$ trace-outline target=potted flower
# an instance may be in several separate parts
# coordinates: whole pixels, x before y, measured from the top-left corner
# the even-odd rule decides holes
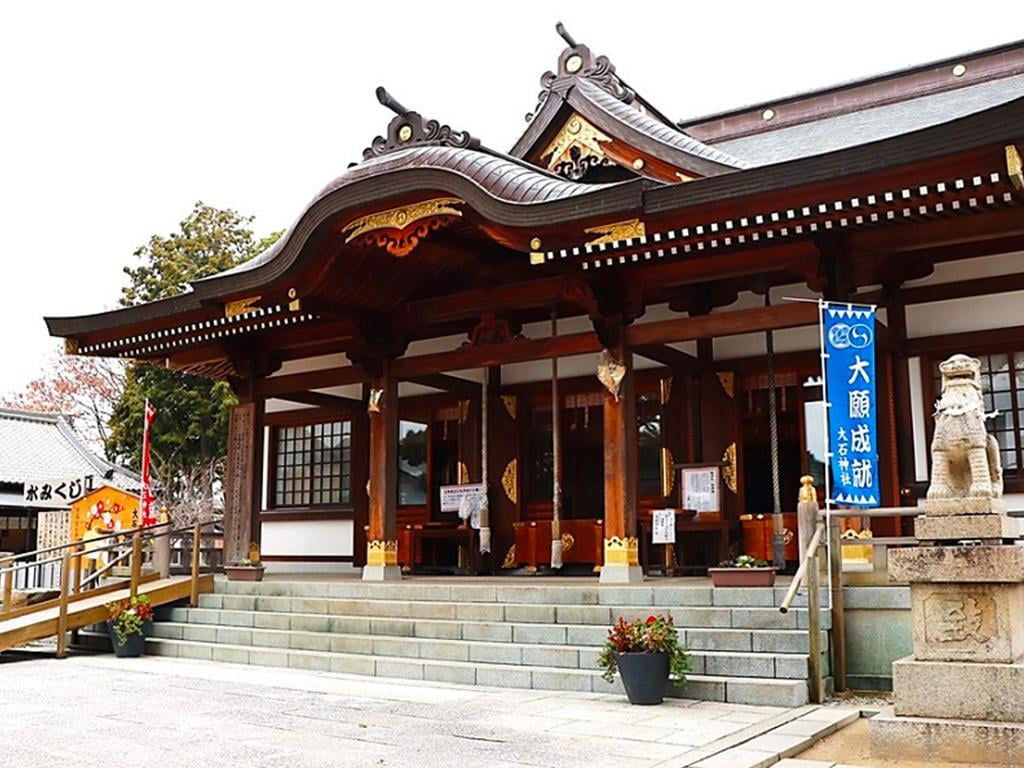
[[[607,682],[613,682],[616,671],[620,674],[630,703],[636,705],[662,704],[669,677],[680,690],[686,683],[686,673],[690,668],[690,659],[686,648],[680,641],[671,617],[653,616],[628,622],[621,616],[609,631],[607,639],[598,656],[598,666],[604,670],[603,677]]]
[[[109,618],[106,623],[116,657],[137,657],[143,653],[145,638],[151,634],[153,611],[149,597],[144,594],[107,604]]]
[[[743,554],[729,560],[721,562],[717,568],[709,568],[708,572],[715,587],[750,587],[754,586],[771,587],[775,584],[776,570],[768,562]]]

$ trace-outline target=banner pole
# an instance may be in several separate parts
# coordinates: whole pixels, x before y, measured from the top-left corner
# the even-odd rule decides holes
[[[828,399],[827,384],[827,356],[825,342],[825,331],[824,312],[828,302],[820,298],[818,300],[819,318],[819,339],[822,391],[822,418],[825,450],[824,455],[824,481],[825,515],[827,530],[831,530],[832,519],[831,510],[831,452],[829,426],[829,413],[830,403]],[[833,585],[833,578],[839,578],[839,574],[833,574],[832,563],[837,560],[830,556],[828,560],[828,580],[830,593]],[[841,556],[838,560],[841,568]]]

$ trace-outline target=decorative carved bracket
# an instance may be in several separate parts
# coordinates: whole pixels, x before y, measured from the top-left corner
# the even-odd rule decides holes
[[[432,231],[451,223],[462,216],[462,212],[452,206],[465,204],[463,200],[453,197],[442,197],[414,203],[364,215],[349,222],[342,229],[342,234],[347,235],[345,243],[355,240],[383,248],[396,257],[405,257]]]
[[[602,144],[612,142],[611,137],[600,131],[580,115],[573,113],[558,132],[541,155],[541,159],[549,157],[547,169],[571,180],[580,180],[593,166],[615,166],[614,161],[605,154]]]

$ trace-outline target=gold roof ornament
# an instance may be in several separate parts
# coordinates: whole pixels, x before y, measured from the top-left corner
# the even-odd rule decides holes
[[[644,222],[637,218],[591,227],[584,230],[586,234],[597,235],[597,237],[586,242],[585,246],[593,246],[631,239],[637,239],[646,236],[646,230]]]
[[[1005,147],[1007,170],[1008,175],[1013,185],[1018,192],[1024,193],[1024,164],[1020,153],[1016,145],[1010,144]]]
[[[342,228],[342,234],[347,235],[345,242],[349,243],[357,238],[383,248],[396,257],[408,255],[430,232],[463,216],[462,212],[453,206],[466,204],[464,200],[454,197],[441,197],[397,207],[365,215],[351,221]]]
[[[258,303],[262,297],[257,295],[240,299],[226,303],[224,307],[225,317],[230,318],[240,316],[259,309]]]
[[[541,154],[541,159],[548,158],[547,166],[548,170],[576,179],[582,177],[590,167],[597,165],[609,165],[613,162],[607,157],[601,144],[612,142],[611,137],[599,130],[577,113],[573,113]]]

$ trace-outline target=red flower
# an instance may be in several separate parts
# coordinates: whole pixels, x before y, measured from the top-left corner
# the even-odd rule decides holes
[[[647,624],[653,624],[657,621],[656,617],[652,615],[647,618]]]

